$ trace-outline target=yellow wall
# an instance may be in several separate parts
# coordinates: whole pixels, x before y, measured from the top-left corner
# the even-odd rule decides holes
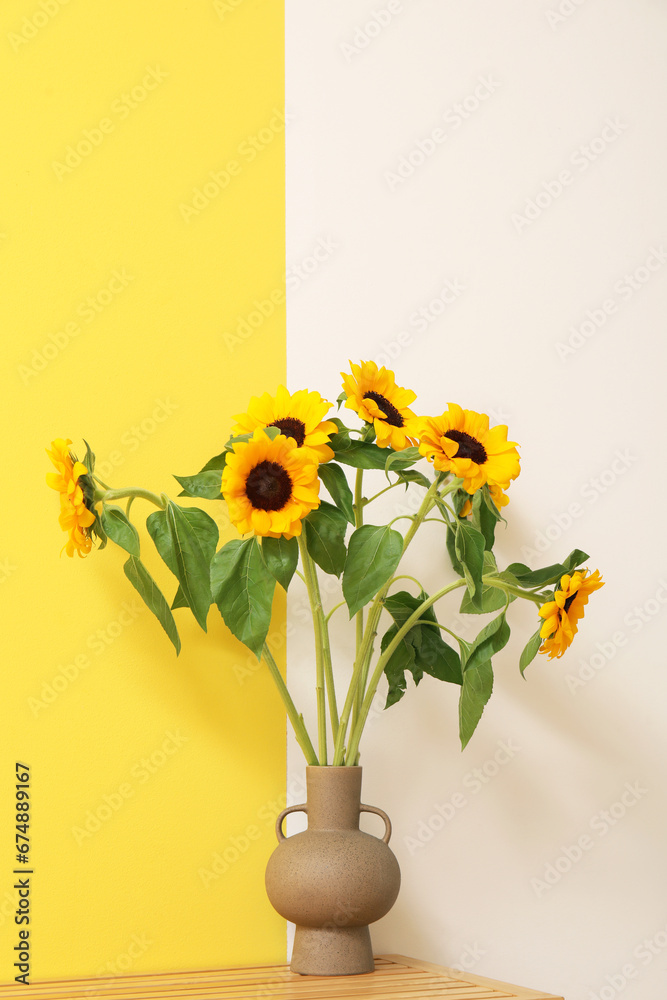
[[[24,760],[32,771],[32,974],[35,978],[280,960],[284,955],[284,924],[266,902],[262,872],[274,844],[272,826],[284,788],[284,715],[266,673],[242,670],[250,654],[231,637],[213,608],[207,638],[184,610],[176,612],[184,643],[180,658],[122,574],[122,554],[113,545],[82,560],[58,556],[65,538],[57,524],[58,496],[45,486],[46,447],[54,437],[86,438],[96,452],[102,477],[113,486],[140,485],[177,494],[171,473],[191,474],[222,447],[234,413],[244,409],[251,394],[275,389],[285,369],[284,304],[279,304],[247,335],[243,320],[284,281],[283,4],[275,0],[213,2],[12,0],[0,12],[4,125],[0,254],[3,276],[3,474],[0,579],[3,612],[2,729],[0,739],[0,981],[13,980],[14,910],[12,831],[14,760]],[[176,587],[142,532],[146,561],[171,597]],[[213,873],[215,852],[231,861],[226,872]],[[98,812],[98,829],[84,837],[85,821]],[[232,536],[220,508],[216,515],[225,539]]]

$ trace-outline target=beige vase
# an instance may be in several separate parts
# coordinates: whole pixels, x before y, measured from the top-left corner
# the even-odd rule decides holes
[[[277,819],[276,832],[279,843],[269,861],[266,872],[266,887],[269,900],[282,916],[296,924],[291,970],[304,975],[352,975],[374,971],[374,962],[368,925],[386,914],[396,900],[400,885],[400,870],[395,856],[387,845],[391,835],[391,823],[384,811],[360,802],[362,767],[307,766],[307,803],[286,807]],[[382,840],[359,830],[359,812],[374,812],[383,818],[386,828]],[[285,838],[282,828],[284,817],[294,811],[304,811],[308,817],[308,830],[291,837]]]

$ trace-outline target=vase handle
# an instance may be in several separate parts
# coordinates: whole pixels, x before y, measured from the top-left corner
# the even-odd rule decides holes
[[[293,805],[283,809],[277,818],[275,829],[278,841],[281,842],[287,839],[282,830],[282,825],[284,820],[287,815],[293,812],[302,811],[307,814],[308,810],[307,803],[302,803],[304,804]]]
[[[377,814],[384,820],[386,829],[383,837],[381,838],[385,844],[388,844],[392,833],[392,825],[389,816],[380,808],[363,804],[360,804],[360,812],[367,812]]]

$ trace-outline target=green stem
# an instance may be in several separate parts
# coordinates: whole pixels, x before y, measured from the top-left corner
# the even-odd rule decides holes
[[[359,468],[356,473],[355,482],[354,506],[355,518],[355,530],[360,528],[363,524],[363,469]],[[355,642],[355,663],[359,658],[364,632],[364,613],[362,607],[355,616],[356,637]],[[353,707],[353,724],[361,708],[362,698],[362,691],[365,684],[365,677],[362,671],[361,679],[356,691]]]
[[[263,655],[284,704],[298,743],[309,765],[318,765],[318,759],[304,723],[303,717],[298,713],[278,667],[266,643],[263,645]]]
[[[401,519],[410,519],[413,523],[417,515],[415,514],[411,515],[407,514],[403,514],[397,516],[387,523],[387,527],[390,527],[392,524]]]
[[[393,583],[399,580],[404,579],[408,579],[412,581],[419,586],[420,590],[423,590],[423,587],[420,581],[413,577],[407,574],[400,574],[402,575],[394,576],[389,583]]]
[[[500,580],[493,576],[482,576],[482,582],[487,585],[495,588],[500,589],[506,593],[529,600],[539,605],[544,604],[544,598],[536,594],[525,591],[508,583]]]
[[[159,495],[153,492],[140,488],[129,487],[112,490],[108,490],[101,499],[105,502],[110,502],[127,497],[138,498],[144,499],[152,503],[159,508],[166,509],[168,498],[163,494]]]
[[[408,631],[429,607],[442,597],[453,590],[466,585],[466,581],[462,579],[449,584],[423,602],[419,606],[399,629],[397,633],[379,658],[367,688],[359,718],[356,725],[351,733],[348,749],[348,758],[353,759],[357,758],[360,739],[380,680],[383,675],[385,667],[391,656]]]
[[[297,537],[310,604],[314,630],[316,667],[316,687],[318,730],[318,741],[320,764],[327,765],[327,746],[325,690],[328,689],[332,728],[336,734],[338,723],[328,638],[328,628],[324,619],[320,592],[315,567],[306,546],[304,533]],[[325,669],[328,675],[327,682],[325,686]]]
[[[341,716],[333,763],[339,766],[345,763],[352,765],[356,762],[359,740],[357,739],[353,757],[349,750],[345,754],[345,741],[352,707],[356,700],[358,690],[364,691],[373,649],[373,644],[385,597],[392,582],[391,578],[379,591],[371,605],[360,650],[356,658],[347,696]],[[437,476],[425,495],[419,510],[412,517],[412,523],[403,540],[402,559],[421,522],[426,516],[435,502],[435,494],[441,478]],[[362,729],[370,706],[368,699],[370,685],[363,698],[362,705],[353,726],[354,731]],[[368,706],[364,712],[364,707],[368,701]]]
[[[346,605],[346,601],[344,600],[334,606],[328,613],[325,617],[325,622],[327,623],[334,613],[337,610],[341,607]]]
[[[380,496],[390,490],[394,488],[402,482],[398,479],[396,482],[392,483],[388,486],[377,493],[373,496],[366,500],[366,505],[371,503]],[[359,469],[358,473],[362,471]]]

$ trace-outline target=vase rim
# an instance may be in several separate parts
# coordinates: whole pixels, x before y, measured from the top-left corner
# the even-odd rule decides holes
[[[363,765],[321,765],[306,765],[306,770],[329,770],[348,771],[361,770]]]

